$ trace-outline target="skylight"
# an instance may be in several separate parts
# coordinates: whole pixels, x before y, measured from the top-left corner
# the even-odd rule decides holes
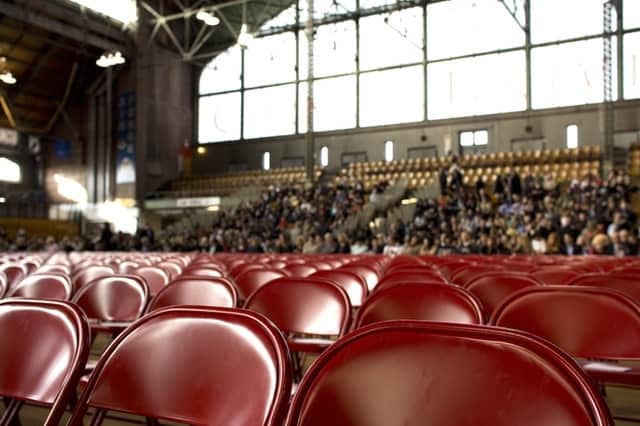
[[[133,23],[137,21],[137,17],[136,0],[130,0],[68,0],[70,1],[98,13],[120,22],[126,25]]]

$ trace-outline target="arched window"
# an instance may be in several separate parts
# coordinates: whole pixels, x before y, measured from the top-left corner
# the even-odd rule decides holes
[[[327,146],[322,146],[320,150],[320,165],[323,167],[327,167],[329,163],[329,150]]]
[[[393,161],[394,157],[394,142],[390,140],[386,140],[384,144],[384,158],[386,162],[390,162]]]
[[[8,182],[17,183],[21,181],[21,168],[19,164],[4,157],[0,157],[0,181]]]
[[[271,166],[271,156],[269,151],[267,151],[263,153],[262,158],[262,167],[264,171],[270,170]]]

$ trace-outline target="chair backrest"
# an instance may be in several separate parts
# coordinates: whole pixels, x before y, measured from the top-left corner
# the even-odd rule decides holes
[[[117,268],[119,273],[122,274],[130,274],[134,272],[134,271],[142,266],[138,263],[133,261],[127,260],[126,260],[119,263]]]
[[[88,283],[98,278],[102,277],[106,277],[116,274],[113,268],[109,266],[99,265],[93,265],[81,269],[74,274],[73,279],[73,286],[76,291]]]
[[[618,291],[600,287],[574,286],[539,286],[522,290],[511,296],[495,311],[490,324],[526,331],[551,341],[575,357],[606,359],[640,359],[640,304],[628,296]]]
[[[182,307],[162,309],[151,313],[135,323],[120,335],[109,347],[96,366],[70,422],[72,426],[80,426],[89,406],[101,413],[105,410],[115,410],[183,423],[205,425],[272,426],[281,425],[289,401],[291,384],[291,366],[286,343],[280,332],[259,314],[237,309]]]
[[[540,339],[514,331],[470,325],[436,323],[421,321],[391,321],[372,325],[355,331],[328,348],[307,372],[298,388],[290,409],[286,426],[352,425],[357,426],[417,425],[425,424],[471,426],[479,425],[508,426],[515,425],[612,426],[613,422],[602,398],[578,366],[565,354]]]
[[[150,296],[154,296],[166,285],[170,282],[170,278],[167,272],[160,267],[154,266],[143,266],[135,270],[133,274],[140,276],[146,281],[149,288]]]
[[[155,266],[161,267],[169,276],[170,280],[174,280],[175,279],[182,273],[183,269],[178,263],[169,261],[164,261],[166,262],[160,262]]]
[[[622,275],[618,275],[611,273],[598,273],[594,274],[581,275],[569,283],[570,285],[587,286],[601,287],[613,289],[623,292],[637,301],[640,302],[640,282],[637,276]]]
[[[319,271],[311,275],[310,278],[314,278],[332,281],[344,289],[349,297],[352,306],[357,307],[361,306],[368,293],[368,288],[365,280],[360,276],[354,273],[340,269],[335,270],[325,271]]]
[[[8,287],[8,279],[5,273],[1,271],[0,272],[0,297],[1,299],[4,295]]]
[[[190,305],[220,307],[235,307],[237,303],[237,291],[233,285],[227,280],[223,278],[191,277],[193,278],[180,278],[171,282],[170,284],[161,289],[151,301],[147,311],[150,312],[164,307],[182,305]]]
[[[240,300],[244,301],[256,290],[267,283],[276,279],[286,277],[286,273],[282,270],[261,268],[263,269],[250,269],[243,272],[235,278],[236,287],[237,287]]]
[[[472,264],[465,267],[455,272],[451,277],[451,282],[464,287],[476,278],[481,277],[484,273],[488,272],[499,271],[503,269],[500,266],[492,264]]]
[[[184,275],[190,275],[208,277],[223,277],[224,273],[220,270],[212,267],[208,267],[195,265],[196,266],[191,266],[184,269],[183,272]]]
[[[356,322],[356,328],[376,322],[392,320],[409,320],[409,319],[456,323],[483,324],[483,314],[480,305],[471,293],[458,286],[435,284],[431,285],[419,284],[403,284],[374,292],[361,307],[358,313],[358,318]]]
[[[304,278],[309,276],[318,271],[317,269],[310,265],[298,264],[293,265],[289,264],[285,269],[291,277],[299,277]]]
[[[449,284],[447,279],[436,272],[427,273],[405,272],[400,271],[384,276],[377,285],[375,291],[377,291],[401,284],[414,283],[418,284],[419,283],[430,284],[434,283],[443,284]]]
[[[0,396],[9,401],[8,412],[19,401],[27,401],[51,406],[45,425],[58,425],[68,402],[75,393],[75,387],[88,357],[90,344],[90,333],[84,314],[75,306],[66,302],[45,300],[12,299],[0,301],[0,347]],[[13,424],[9,418],[3,418],[4,424]]]
[[[89,318],[104,321],[115,321],[119,322],[132,321],[140,317],[143,313],[148,302],[149,292],[146,282],[141,277],[130,275],[115,275],[111,276],[98,278],[82,287],[75,294],[72,301],[80,306]]]
[[[485,313],[489,318],[494,310],[510,295],[524,288],[532,286],[538,286],[541,284],[533,278],[525,275],[510,274],[511,273],[490,273],[476,279],[469,284],[467,288],[481,303]]]
[[[307,334],[333,336],[341,336],[347,331],[351,321],[351,304],[345,291],[337,285],[329,282],[316,280],[312,278],[280,278],[266,284],[254,292],[245,303],[245,308],[262,314],[274,322],[279,329],[286,333]]]
[[[10,289],[28,274],[27,267],[22,264],[14,262],[8,262],[10,263],[0,264],[0,272],[4,272],[7,278],[7,287]]]
[[[34,272],[39,273],[53,273],[64,274],[70,277],[71,273],[71,269],[70,266],[63,264],[59,264],[49,263],[41,266]]]
[[[364,265],[353,265],[349,264],[338,269],[338,270],[350,272],[355,274],[361,277],[366,281],[367,287],[369,291],[373,290],[379,282],[379,276],[375,270],[371,267]]]
[[[531,273],[531,275],[542,283],[548,285],[563,285],[568,284],[585,273],[577,271],[571,269],[559,268],[544,268],[542,269]]]
[[[35,273],[26,277],[17,284],[8,292],[7,297],[20,297],[40,299],[69,300],[71,298],[72,290],[71,280],[66,275],[54,273]]]

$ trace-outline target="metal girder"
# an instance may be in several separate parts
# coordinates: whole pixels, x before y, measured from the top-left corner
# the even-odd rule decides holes
[[[24,7],[20,7],[3,0],[0,3],[0,13],[27,24],[36,26],[57,34],[70,38],[79,42],[89,44],[104,50],[121,50],[124,54],[127,50],[127,46],[123,43],[115,42],[93,34],[89,34],[81,29],[61,22],[38,13],[33,12]]]
[[[513,0],[514,7],[514,11],[507,5],[505,0],[498,0],[504,7],[513,18],[518,25],[525,33],[529,31],[525,21],[525,23],[520,22],[519,18],[517,17],[515,4],[516,0]],[[525,0],[523,1],[527,2],[530,0]]]

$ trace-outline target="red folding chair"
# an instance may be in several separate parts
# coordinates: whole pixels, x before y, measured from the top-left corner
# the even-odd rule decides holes
[[[151,301],[149,306],[146,312],[151,312],[158,309],[171,306],[187,305],[219,307],[235,307],[237,303],[237,290],[227,279],[219,278],[194,277],[190,278],[181,278],[171,282],[170,284],[162,288]]]
[[[515,331],[471,325],[434,323],[423,321],[391,321],[371,325],[355,331],[334,344],[318,358],[303,378],[291,405],[285,426],[315,426],[338,425],[363,426],[416,425],[428,424],[466,426],[487,425],[498,426],[529,425],[614,426],[604,401],[578,366],[566,354],[538,338]]]
[[[309,276],[311,278],[331,281],[344,289],[349,297],[351,304],[354,308],[360,307],[366,298],[368,293],[368,288],[365,280],[360,276],[354,273],[340,269],[336,270],[324,271],[319,271]]]
[[[63,274],[71,277],[71,270],[70,266],[63,264],[56,264],[50,263],[52,264],[45,264],[39,267],[34,273],[52,273]]]
[[[107,411],[116,411],[181,423],[214,426],[240,425],[253,426],[277,426],[282,425],[290,395],[291,381],[290,363],[286,343],[278,330],[259,314],[241,310],[217,308],[180,307],[158,310],[139,320],[116,339],[99,361],[82,395],[70,421],[70,426],[81,426],[90,406],[94,411],[92,425],[101,425]]]
[[[544,268],[531,273],[534,278],[546,285],[565,285],[585,274],[585,272],[575,270],[562,267],[557,268]]]
[[[611,273],[598,273],[594,274],[581,275],[569,283],[570,285],[587,286],[601,287],[613,289],[623,292],[637,301],[640,302],[640,281],[637,276],[622,275],[618,275]]]
[[[283,278],[287,276],[286,272],[284,270],[270,269],[263,268],[261,269],[250,269],[243,272],[235,278],[236,288],[237,288],[240,301],[244,301],[256,290],[269,282],[279,278]]]
[[[7,406],[0,418],[0,425],[13,425],[18,419],[19,412],[24,402],[51,407],[43,424],[49,426],[59,425],[67,405],[75,395],[75,388],[89,353],[90,332],[83,313],[73,304],[58,301],[44,300],[12,299],[0,301],[0,372],[0,397],[4,398]]]
[[[336,270],[343,271],[354,273],[364,279],[367,285],[368,291],[372,291],[377,285],[379,281],[380,277],[377,271],[373,267],[365,265],[357,265],[350,264],[341,267]]]
[[[495,311],[490,324],[526,331],[544,338],[560,347],[575,357],[585,359],[583,366],[598,382],[636,386],[640,386],[640,368],[632,366],[625,366],[624,361],[640,362],[640,304],[630,297],[618,291],[601,287],[573,286],[538,286],[524,289],[512,295]],[[601,360],[610,361],[618,364],[594,362],[588,360]]]
[[[14,262],[10,262],[8,263],[0,264],[0,272],[2,272],[6,275],[7,281],[7,286],[9,290],[23,278],[28,275],[28,271],[27,267],[22,264]]]
[[[0,272],[0,297],[1,299],[4,295],[8,287],[8,279],[5,273],[4,272]]]
[[[460,287],[449,285],[435,284],[431,285],[419,284],[405,284],[375,291],[360,308],[355,326],[357,328],[377,322],[392,320],[407,320],[411,319],[444,322],[474,324],[483,324],[483,314],[479,303],[471,293]]]
[[[161,267],[153,266],[144,266],[136,269],[132,274],[142,277],[146,282],[149,288],[150,296],[154,296],[166,285],[170,282],[170,278],[168,274]]]
[[[115,270],[111,266],[97,265],[93,265],[91,266],[83,267],[74,274],[72,279],[74,291],[76,291],[88,283],[98,278],[111,276],[115,274]]]
[[[8,292],[7,297],[19,297],[39,299],[70,300],[72,292],[72,286],[71,281],[66,275],[54,273],[35,273],[26,277],[17,284]]]
[[[524,288],[541,285],[538,281],[529,276],[504,272],[505,273],[488,273],[472,281],[466,288],[479,300],[488,319],[499,305],[510,295]]]

